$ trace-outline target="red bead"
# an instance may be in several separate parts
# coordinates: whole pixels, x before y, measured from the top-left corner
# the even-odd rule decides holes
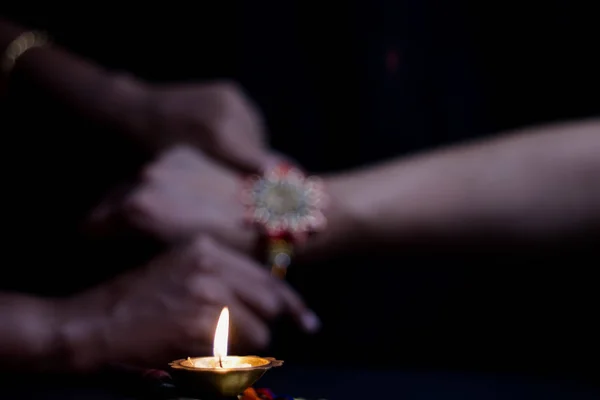
[[[257,393],[252,387],[248,388],[244,391],[242,396],[242,400],[261,400],[261,399]]]
[[[261,399],[266,400],[273,400],[275,396],[271,390],[266,388],[259,388],[261,389],[256,389],[256,393],[260,396]]]

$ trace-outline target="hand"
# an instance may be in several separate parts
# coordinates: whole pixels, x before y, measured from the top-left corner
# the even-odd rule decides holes
[[[232,83],[222,82],[213,83],[169,85],[165,86],[152,86],[140,91],[136,98],[137,106],[129,118],[133,121],[128,124],[135,137],[155,149],[163,149],[173,144],[184,143],[193,145],[238,169],[255,172],[260,170],[266,160],[267,155],[263,122],[260,113],[239,87]]]
[[[206,238],[202,238],[189,245],[164,254],[145,267],[113,283],[76,297],[72,301],[71,314],[64,326],[65,343],[72,344],[71,353],[81,358],[75,363],[81,368],[109,363],[127,363],[147,365],[158,365],[181,357],[211,355],[215,329],[219,314],[224,306],[229,306],[231,314],[231,342],[253,350],[265,348],[270,342],[269,321],[283,315],[291,315],[305,331],[314,332],[319,324],[317,317],[307,308],[298,294],[282,281],[276,279],[249,259]],[[100,336],[94,341],[82,340],[87,334]],[[111,299],[98,307],[98,298]]]
[[[169,243],[176,243],[199,234],[208,235],[229,246],[247,254],[254,254],[260,233],[258,229],[245,221],[245,211],[239,196],[242,186],[242,178],[231,171],[216,163],[201,152],[189,146],[178,146],[169,149],[160,154],[157,159],[147,166],[138,185],[133,188],[127,188],[109,197],[92,212],[88,227],[91,232],[106,234],[121,234],[133,227]],[[329,205],[326,210],[327,228],[309,241],[296,247],[295,255],[307,259],[316,258],[340,251],[349,243],[364,242],[364,237],[356,238],[356,233],[362,230],[361,220],[349,202],[355,195],[356,186],[347,179],[326,178]]]
[[[92,227],[99,231],[125,218],[128,224],[169,243],[184,241],[199,234],[208,235],[229,246],[246,253],[252,253],[255,249],[259,234],[255,227],[247,225],[244,220],[244,208],[239,197],[242,186],[242,177],[215,162],[201,152],[189,146],[180,145],[164,151],[150,164],[146,167],[138,185],[120,200],[110,199],[96,209],[93,215]]]

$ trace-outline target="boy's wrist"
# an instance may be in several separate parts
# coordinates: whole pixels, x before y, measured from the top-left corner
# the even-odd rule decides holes
[[[333,175],[323,177],[324,185],[327,195],[329,199],[329,203],[324,212],[327,222],[325,229],[309,241],[302,248],[298,249],[298,256],[303,260],[312,260],[332,255],[341,251],[341,247],[357,244],[360,237],[364,235],[363,218],[361,215],[360,208],[354,202],[355,196],[353,195],[354,187],[349,180],[345,177]]]

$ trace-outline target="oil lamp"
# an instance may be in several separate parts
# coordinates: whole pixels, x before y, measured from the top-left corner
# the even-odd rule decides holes
[[[284,362],[270,357],[246,356],[228,356],[229,309],[225,306],[220,315],[215,333],[213,352],[213,357],[199,357],[176,360],[170,363],[171,374],[178,388],[183,394],[202,399],[234,399],[246,389],[251,386],[268,370],[273,367],[280,367]]]

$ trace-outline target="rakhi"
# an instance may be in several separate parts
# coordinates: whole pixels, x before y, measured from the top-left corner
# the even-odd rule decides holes
[[[305,241],[309,236],[323,229],[326,224],[326,219],[323,213],[327,201],[327,197],[322,180],[314,176],[306,176],[303,171],[287,162],[282,161],[265,171],[262,175],[249,177],[245,182],[242,194],[242,201],[246,208],[246,218],[247,222],[257,225],[267,237],[267,258],[273,275],[283,279],[291,262],[294,250],[294,246]]]

